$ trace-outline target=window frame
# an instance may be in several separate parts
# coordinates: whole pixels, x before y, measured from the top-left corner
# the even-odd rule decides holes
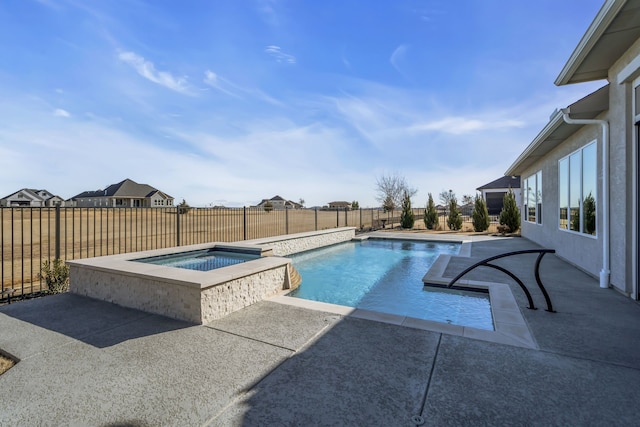
[[[596,239],[599,237],[598,233],[599,229],[598,222],[598,202],[600,198],[598,190],[598,141],[595,139],[568,154],[558,160],[558,229],[561,231],[579,235]],[[584,217],[584,193],[585,187],[584,183],[585,179],[584,168],[584,153],[586,148],[594,147],[595,158],[594,173],[595,177],[594,188],[596,209],[595,230],[594,234],[590,234],[586,232],[584,226],[585,222]],[[579,208],[578,214],[580,219],[580,230],[572,230],[571,202],[572,196],[572,187],[575,183],[571,182],[572,174],[572,155],[575,160],[575,154],[579,154],[579,158],[577,162],[579,166],[579,185],[577,189],[579,196],[578,204]],[[563,208],[562,193],[563,176],[562,175],[562,163],[566,160],[566,187],[567,217],[567,228],[561,227],[561,212]]]
[[[525,179],[524,178],[522,187],[523,195],[523,215],[524,221],[530,224],[543,225],[542,214],[542,208],[543,204],[542,199],[542,171],[538,170]],[[530,220],[530,211],[531,207],[529,206],[530,190],[533,190],[533,204],[534,202],[533,211],[533,220]],[[531,184],[531,183],[533,183],[533,189]]]

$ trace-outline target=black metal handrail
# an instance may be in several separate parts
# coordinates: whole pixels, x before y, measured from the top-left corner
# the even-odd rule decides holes
[[[494,264],[490,264],[490,261],[515,255],[535,253],[539,253],[535,265],[535,275],[536,281],[545,299],[547,306],[546,312],[554,312],[550,298],[540,278],[539,269],[541,261],[544,255],[548,253],[555,253],[555,250],[551,249],[531,249],[511,252],[487,258],[473,265],[466,269],[449,282],[446,288],[451,288],[455,282],[456,282],[462,277],[479,266],[487,266],[498,270],[506,274],[516,281],[525,293],[529,303],[529,309],[536,309],[529,291],[522,281],[514,274],[505,268]]]

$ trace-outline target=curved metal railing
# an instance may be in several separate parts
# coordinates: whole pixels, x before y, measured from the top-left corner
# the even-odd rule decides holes
[[[555,250],[551,249],[533,249],[531,250],[524,250],[511,252],[487,258],[473,265],[466,269],[449,282],[446,288],[451,288],[455,282],[474,269],[481,266],[487,266],[498,270],[506,274],[514,280],[523,290],[528,300],[529,305],[528,309],[536,309],[531,295],[529,291],[522,281],[514,274],[510,271],[503,267],[490,263],[490,261],[515,255],[535,253],[539,253],[535,265],[535,275],[536,281],[545,299],[547,307],[546,311],[550,312],[554,312],[550,298],[540,278],[539,269],[541,261],[544,255],[548,253],[555,253]]]

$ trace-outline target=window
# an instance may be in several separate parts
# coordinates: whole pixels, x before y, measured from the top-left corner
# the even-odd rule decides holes
[[[527,222],[542,224],[542,174],[540,170],[526,179],[525,178],[523,187],[524,191],[523,199],[524,201],[524,217]]]
[[[559,229],[567,230],[596,236],[597,176],[597,144],[593,142],[588,145],[564,158],[559,161]]]

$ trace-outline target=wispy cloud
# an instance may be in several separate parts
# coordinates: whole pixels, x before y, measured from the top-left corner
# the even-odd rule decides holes
[[[59,117],[64,117],[66,118],[71,117],[71,114],[67,111],[63,109],[55,109],[53,113],[54,116]]]
[[[391,64],[399,73],[404,74],[400,66],[402,61],[403,61],[405,56],[408,49],[407,45],[402,44],[395,49],[391,55],[389,60]]]
[[[278,8],[278,0],[258,0],[258,11],[263,19],[266,23],[273,27],[277,27],[281,24],[281,19],[276,9]]]
[[[292,64],[296,64],[296,59],[293,55],[283,52],[279,46],[274,45],[270,45],[265,48],[265,52],[271,56],[276,59],[277,62],[281,63]]]
[[[409,127],[408,130],[415,133],[424,132],[441,132],[456,135],[466,134],[480,131],[506,129],[523,127],[525,123],[519,120],[486,120],[474,119],[463,117],[447,117],[439,120],[427,122],[417,123]]]
[[[157,70],[152,62],[147,60],[143,57],[131,51],[123,51],[118,53],[118,58],[123,62],[131,66],[143,77],[157,84],[177,92],[187,95],[194,95],[185,77],[175,77],[170,72]]]
[[[240,98],[239,95],[231,91],[228,87],[234,87],[236,86],[225,79],[219,76],[214,72],[210,70],[205,70],[205,77],[203,81],[205,84],[222,92],[233,97]]]

